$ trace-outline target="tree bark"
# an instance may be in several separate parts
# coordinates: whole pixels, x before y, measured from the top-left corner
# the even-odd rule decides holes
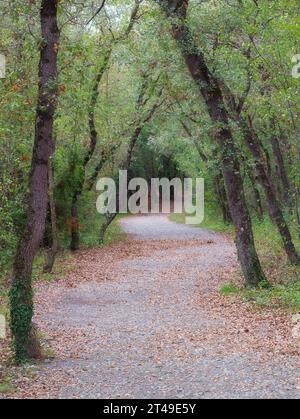
[[[181,51],[191,75],[198,87],[201,95],[205,102],[211,119],[216,125],[216,132],[215,137],[221,150],[222,160],[222,167],[231,214],[236,230],[236,243],[238,255],[241,266],[247,285],[252,286],[256,286],[261,282],[266,280],[255,247],[251,221],[244,195],[243,182],[240,172],[240,166],[234,141],[229,124],[229,116],[226,109],[222,92],[218,81],[210,71],[207,65],[203,54],[197,47],[186,21],[188,4],[188,0],[157,0],[169,18],[175,18],[176,22],[172,22],[172,33]]]
[[[42,42],[40,48],[38,103],[36,113],[35,138],[32,157],[32,163],[29,184],[29,194],[26,227],[17,249],[13,270],[12,283],[10,293],[11,327],[14,343],[16,360],[20,362],[32,358],[39,358],[42,354],[32,322],[33,311],[32,274],[32,267],[34,258],[37,252],[44,233],[48,199],[48,166],[49,160],[54,151],[53,130],[54,113],[56,109],[58,92],[57,79],[57,57],[59,37],[59,32],[57,24],[57,0],[42,0],[40,11],[40,16],[42,36]]]

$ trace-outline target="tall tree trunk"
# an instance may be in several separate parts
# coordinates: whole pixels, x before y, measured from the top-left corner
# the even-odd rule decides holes
[[[49,182],[48,191],[48,195],[50,211],[51,238],[51,244],[50,248],[46,252],[45,263],[43,271],[47,273],[51,273],[53,268],[57,252],[58,252],[58,238],[57,225],[56,208],[54,198],[54,190],[53,167],[53,163],[51,158],[48,164],[48,184]]]
[[[39,67],[39,83],[38,102],[36,114],[35,138],[32,157],[32,163],[29,184],[29,192],[27,218],[25,230],[17,249],[13,270],[12,283],[10,293],[11,327],[14,343],[16,359],[19,362],[27,359],[40,357],[41,353],[35,330],[32,323],[33,310],[32,273],[33,260],[37,252],[44,233],[48,199],[48,167],[49,159],[54,152],[53,129],[53,121],[56,108],[58,91],[57,84],[57,56],[59,37],[59,32],[57,24],[57,0],[42,0],[40,14],[42,38]]]
[[[172,33],[181,51],[191,75],[198,87],[201,95],[205,102],[212,121],[216,123],[216,132],[215,136],[221,150],[223,172],[231,214],[236,230],[236,242],[238,255],[241,266],[247,285],[252,286],[256,286],[262,281],[266,281],[255,247],[251,221],[245,199],[238,155],[230,128],[229,123],[229,116],[227,112],[222,92],[218,81],[210,71],[207,65],[203,54],[197,47],[195,43],[186,20],[188,4],[188,0],[158,0],[168,17],[176,19],[172,23]]]
[[[241,118],[240,121],[240,125],[242,128],[247,145],[253,156],[258,178],[265,191],[270,217],[277,227],[280,235],[282,239],[285,250],[290,262],[293,264],[300,264],[300,258],[295,248],[288,225],[285,220],[278,201],[273,187],[264,166],[262,154],[259,144],[258,137],[254,129],[251,118],[248,117],[249,124]]]

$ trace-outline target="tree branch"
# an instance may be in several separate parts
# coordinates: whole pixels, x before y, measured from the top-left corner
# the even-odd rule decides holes
[[[107,0],[103,0],[101,5],[96,12],[92,17],[86,24],[87,25],[89,25],[101,11],[105,5],[106,1]]]

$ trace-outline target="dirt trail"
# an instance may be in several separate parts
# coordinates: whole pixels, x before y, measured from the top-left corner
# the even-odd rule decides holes
[[[75,269],[67,277],[55,282],[39,284],[37,291],[36,321],[56,353],[56,358],[32,370],[30,377],[19,381],[20,389],[13,397],[102,398],[299,398],[300,392],[299,358],[291,336],[291,326],[287,318],[279,314],[255,312],[252,307],[231,298],[221,297],[219,293],[220,283],[230,281],[238,268],[234,246],[226,237],[203,230],[170,222],[166,216],[133,216],[121,220],[123,228],[129,235],[128,240],[104,249],[94,249],[79,252],[75,260]]]

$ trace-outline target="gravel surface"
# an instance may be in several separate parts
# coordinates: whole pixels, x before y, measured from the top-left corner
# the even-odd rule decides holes
[[[169,221],[167,216],[161,215],[143,215],[145,216],[133,217],[127,217],[121,220],[121,224],[124,230],[133,238],[139,240],[191,240],[195,239],[206,240],[212,239],[217,236],[216,234],[207,230],[194,227],[190,225],[178,224]]]
[[[120,221],[129,236],[128,240],[105,249],[93,249],[79,253],[72,274],[58,282],[38,285],[37,294],[37,308],[36,321],[56,353],[56,358],[34,368],[29,378],[19,380],[19,391],[10,397],[59,398],[300,398],[299,354],[291,337],[291,328],[288,318],[279,313],[258,312],[238,299],[220,296],[219,289],[222,282],[230,281],[238,269],[234,246],[228,238],[205,230],[171,223],[166,216],[131,216]]]

